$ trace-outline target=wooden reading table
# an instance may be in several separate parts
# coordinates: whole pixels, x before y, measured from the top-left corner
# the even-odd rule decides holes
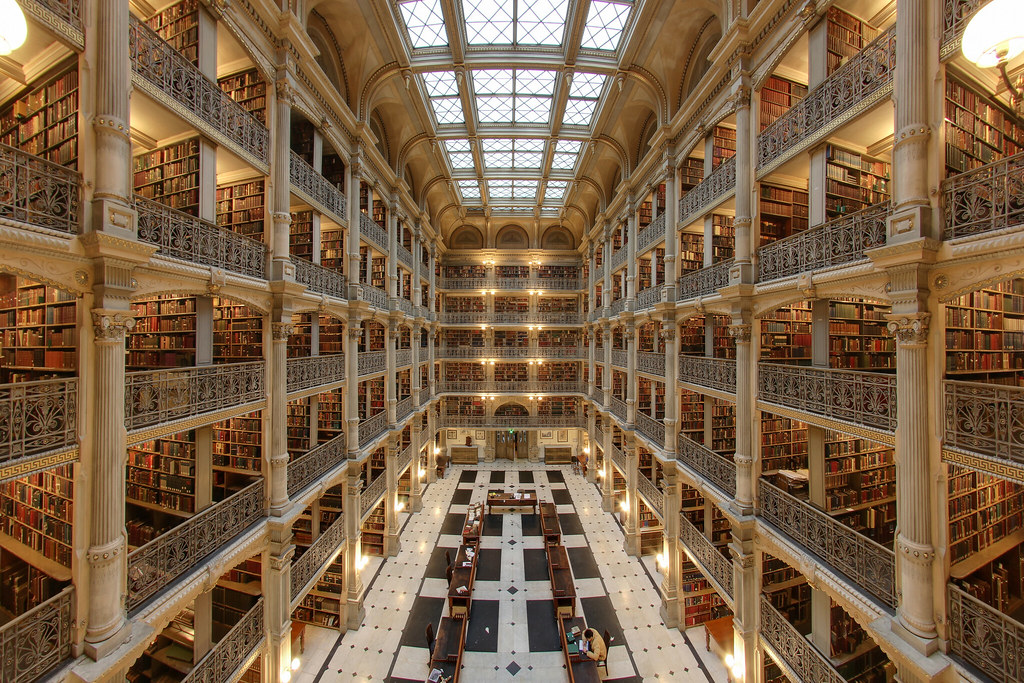
[[[559,520],[556,507],[554,503],[540,503],[540,517],[542,532],[545,538],[546,544],[559,544],[561,540],[561,533]]]
[[[482,504],[474,504],[469,507],[463,529],[462,536],[464,544],[469,544],[478,545],[480,537],[483,533],[484,521]]]
[[[574,583],[565,547],[561,545],[547,545],[547,554],[549,574],[551,582],[556,618],[575,617],[576,596]]]
[[[476,545],[462,545],[459,550],[453,563],[453,571],[448,594],[449,616],[455,618],[467,618],[470,610],[473,586],[475,578],[478,554]],[[458,592],[460,587],[465,587],[465,592]]]
[[[581,683],[600,682],[600,678],[596,661],[579,652],[578,639],[582,639],[582,632],[587,628],[583,619],[578,617],[558,619],[563,653],[565,658],[570,683]],[[568,635],[574,626],[579,627],[580,636],[570,641]]]
[[[454,683],[458,683],[465,643],[467,620],[447,617],[442,617],[438,629],[430,665],[430,671],[437,669],[441,670],[444,677],[449,678]]]
[[[497,490],[488,490],[486,503],[489,514],[493,511],[493,507],[505,508],[506,507],[531,507],[536,514],[538,502],[536,490],[532,489],[526,489],[514,493]]]

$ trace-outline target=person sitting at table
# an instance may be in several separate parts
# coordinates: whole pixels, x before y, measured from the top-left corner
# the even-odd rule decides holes
[[[607,647],[602,637],[592,628],[588,628],[583,631],[583,636],[587,644],[585,655],[589,658],[596,661],[599,667],[606,667],[607,653]]]

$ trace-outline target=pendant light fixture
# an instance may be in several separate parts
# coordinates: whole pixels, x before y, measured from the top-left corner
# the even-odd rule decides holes
[[[27,25],[25,15],[16,0],[0,0],[0,55],[8,55],[23,45],[27,37]]]

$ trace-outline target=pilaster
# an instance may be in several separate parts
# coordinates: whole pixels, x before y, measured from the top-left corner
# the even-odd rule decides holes
[[[626,491],[623,528],[624,526],[624,536],[623,549],[628,554],[639,558],[641,545],[638,518],[638,508],[639,504],[637,491],[638,475],[638,458],[635,437],[630,433],[626,433],[623,445],[623,453],[626,457],[626,470],[625,474],[626,484]]]
[[[679,626],[679,597],[678,593],[680,569],[679,550],[679,518],[681,499],[677,470],[671,466],[664,469],[663,506],[664,544],[663,557],[660,565],[663,576],[660,588],[662,601],[660,614],[667,628],[675,628]]]
[[[729,334],[734,338],[736,345],[736,449],[734,457],[737,475],[737,489],[734,503],[739,514],[748,515],[753,513],[754,486],[753,449],[754,390],[752,378],[753,368],[751,353],[751,324],[748,310],[733,315],[733,323],[729,328]]]
[[[274,279],[294,279],[294,267],[289,258],[291,217],[290,210],[290,175],[291,155],[290,142],[291,120],[291,108],[294,101],[295,91],[288,73],[282,69],[276,82],[273,130],[273,150],[270,187],[272,214],[272,221],[270,247],[272,261],[270,277]]]
[[[761,680],[761,670],[758,666],[758,641],[757,637],[761,575],[757,558],[758,551],[755,547],[755,525],[753,517],[748,517],[732,524],[732,538],[729,549],[733,564],[734,634],[734,659],[743,668],[744,676],[738,680],[753,681]]]
[[[269,407],[271,427],[271,447],[268,489],[270,494],[271,515],[279,516],[287,512],[289,505],[287,482],[287,465],[290,457],[287,448],[287,341],[294,327],[290,320],[290,314],[278,315],[286,317],[287,321],[278,320],[271,323],[272,336],[268,386],[273,387],[270,393]]]
[[[344,569],[344,579],[346,599],[346,628],[355,629],[359,627],[365,615],[365,609],[363,604],[364,588],[361,577],[361,571],[363,564],[361,546],[361,496],[360,471],[358,467],[353,467],[348,471],[345,487],[344,515],[346,520],[346,549],[343,557]]]
[[[385,457],[385,472],[386,482],[385,505],[385,521],[386,531],[384,541],[384,553],[388,558],[397,554],[401,547],[399,528],[398,481],[397,460],[399,453],[399,443],[397,435],[392,435],[387,438]]]
[[[613,443],[611,426],[605,421],[605,425],[603,430],[604,438],[604,443],[602,444],[603,454],[603,466],[602,471],[603,475],[601,480],[602,508],[604,512],[614,513],[613,475],[612,454]]]
[[[295,547],[291,542],[291,533],[288,526],[277,523],[270,526],[270,543],[263,559],[263,592],[265,603],[265,623],[268,639],[268,672],[278,675],[291,667],[291,579],[290,574]]]

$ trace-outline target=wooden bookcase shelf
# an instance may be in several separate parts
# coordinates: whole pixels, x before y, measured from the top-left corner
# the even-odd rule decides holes
[[[679,430],[691,439],[699,443],[704,443],[704,399],[702,395],[685,389],[681,389],[679,404],[680,415]]]
[[[194,216],[199,216],[200,191],[199,172],[200,167],[199,138],[195,137],[133,157],[134,193]]]
[[[248,305],[238,304],[226,299],[213,298],[214,363],[233,363],[249,361],[263,357],[262,315],[251,309]]]
[[[831,74],[850,58],[856,55],[873,40],[878,36],[878,29],[850,14],[836,7],[828,9],[827,20],[827,73]]]
[[[287,449],[292,460],[306,454],[311,448],[310,430],[311,422],[309,397],[288,402],[286,418],[287,432]]]
[[[12,99],[7,101],[0,110],[0,142],[72,169],[77,169],[78,149],[78,120],[79,112],[78,63],[63,64],[30,84]]]
[[[77,315],[77,298],[71,293],[19,276],[1,274],[0,279],[0,356],[2,363],[0,382],[5,383],[49,379],[74,376],[77,371],[77,346],[78,338]]]
[[[888,333],[886,316],[891,312],[891,306],[864,302],[832,300],[830,306],[829,343],[831,367],[846,369],[895,369],[895,339]]]
[[[0,552],[12,554],[43,573],[29,589],[30,602],[37,604],[47,597],[47,576],[58,581],[70,581],[73,552],[74,492],[73,465],[66,465],[0,484]],[[26,575],[35,573],[26,571]]]
[[[263,428],[260,410],[246,415],[227,419],[213,425],[213,469],[231,473],[258,474],[262,469],[262,438]]]
[[[965,78],[961,79],[947,72],[945,91],[945,119],[946,165],[947,174],[953,175],[965,172],[1018,153],[1024,149],[1024,123],[1000,100],[987,96],[984,89],[973,85]]]
[[[313,260],[313,212],[309,210],[291,212],[291,222],[289,234],[289,254],[311,261]]]
[[[715,127],[713,132],[712,165],[713,169],[717,168],[721,163],[734,156],[736,152],[736,129],[720,125]]]
[[[136,316],[135,325],[128,335],[126,343],[127,351],[126,369],[131,370],[173,367],[190,367],[196,364],[196,297],[179,297],[171,295],[161,295],[154,298],[133,301],[131,307]]]
[[[487,308],[483,297],[478,297],[456,296],[446,295],[444,298],[444,310],[447,312],[484,312]]]
[[[370,513],[361,526],[361,548],[365,555],[383,556],[384,550],[384,538],[386,526],[384,506],[386,502],[386,496]]]
[[[786,417],[781,417],[765,412],[761,412],[761,460],[763,473],[773,473],[779,470],[793,470],[806,469],[808,465],[808,437],[806,424]]]
[[[217,224],[221,227],[257,240],[263,241],[265,225],[265,180],[260,179],[234,184],[218,185],[216,193],[217,205]]]
[[[1024,486],[999,478],[948,464],[947,485],[947,502],[949,525],[949,556],[952,576],[959,578],[969,575],[982,564],[995,558],[1024,541],[1021,529],[1024,512]]]
[[[769,184],[762,182],[759,189],[760,245],[764,246],[770,243],[806,230],[809,225],[809,197],[806,189],[800,189]]]
[[[946,376],[957,380],[976,381],[1024,386],[1024,377],[1020,372],[1024,367],[1024,280],[1016,277],[959,297],[945,305]]]
[[[137,444],[128,449],[128,460],[126,470],[126,502],[139,508],[165,513],[178,517],[191,517],[196,511],[195,489],[196,472],[195,434],[192,430]]]
[[[701,182],[704,177],[704,159],[695,157],[688,157],[682,164],[680,168],[680,197]]]
[[[199,0],[182,0],[153,15],[146,22],[148,26],[193,64],[198,66],[199,52]]]
[[[889,197],[890,165],[885,161],[830,144],[825,148],[826,162],[826,215],[829,220],[848,214],[856,212],[873,205],[888,201]]]
[[[255,118],[265,125],[267,121],[266,114],[267,98],[267,84],[256,67],[217,79],[221,89],[245,109],[253,114]]]
[[[761,359],[777,361],[794,364],[809,364],[811,360],[811,350],[812,342],[811,325],[812,313],[808,302],[800,302],[776,310],[772,317],[763,319],[761,323]]]
[[[785,78],[773,75],[766,79],[760,91],[759,115],[760,127],[762,131],[774,122],[805,97],[808,91],[807,85]]]

